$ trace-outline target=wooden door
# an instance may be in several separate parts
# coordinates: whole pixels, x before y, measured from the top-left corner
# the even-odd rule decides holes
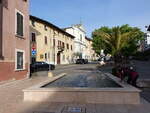
[[[57,53],[57,64],[60,64],[60,53]]]

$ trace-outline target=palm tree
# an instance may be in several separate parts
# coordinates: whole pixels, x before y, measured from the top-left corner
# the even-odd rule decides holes
[[[122,27],[117,26],[119,27],[113,27],[111,30],[111,32],[99,31],[101,32],[95,32],[97,36],[101,37],[101,39],[103,43],[106,46],[102,49],[109,49],[111,54],[112,54],[113,57],[114,55],[114,60],[115,64],[121,63],[123,54],[123,50],[124,48],[129,46],[129,42],[133,40],[135,40],[133,39],[139,35],[139,29],[133,29],[125,32],[122,25]]]

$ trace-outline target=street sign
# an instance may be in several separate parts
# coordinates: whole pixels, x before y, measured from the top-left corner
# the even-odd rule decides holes
[[[36,51],[34,49],[32,52],[32,55],[36,55]]]

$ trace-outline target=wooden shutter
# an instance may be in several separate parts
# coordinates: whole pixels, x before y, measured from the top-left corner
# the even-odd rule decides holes
[[[23,16],[19,13],[17,11],[17,35],[19,36],[23,36]]]

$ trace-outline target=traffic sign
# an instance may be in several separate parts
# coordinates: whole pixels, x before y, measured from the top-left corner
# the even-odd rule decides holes
[[[36,51],[34,51],[36,50],[32,51],[32,55],[36,55]]]

